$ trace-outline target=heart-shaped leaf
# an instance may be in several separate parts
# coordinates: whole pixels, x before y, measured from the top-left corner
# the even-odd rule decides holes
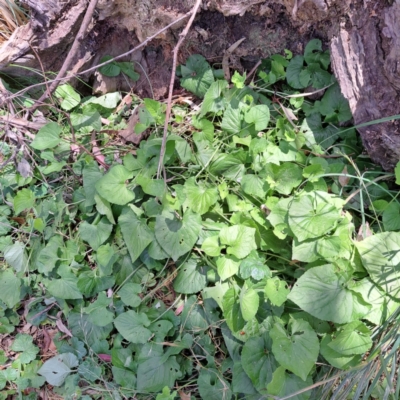
[[[182,219],[183,220],[178,219],[175,215],[171,214],[167,217],[163,215],[157,216],[156,221],[155,234],[158,242],[166,253],[175,261],[181,256],[187,253],[192,249],[198,238],[201,228],[201,220],[199,215],[195,214],[186,213]]]

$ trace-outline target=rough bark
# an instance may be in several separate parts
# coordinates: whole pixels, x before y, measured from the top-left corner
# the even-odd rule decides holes
[[[331,39],[331,50],[334,69],[344,95],[349,101],[355,124],[359,124],[381,118],[399,114],[400,110],[399,95],[400,81],[400,3],[399,0],[390,6],[384,2],[372,2],[365,7],[359,7],[349,12],[348,19],[340,23],[339,32]],[[359,129],[365,147],[373,160],[389,170],[400,160],[400,122],[396,121],[378,124]]]
[[[260,59],[287,48],[297,53],[302,53],[305,44],[313,37],[321,38],[331,49],[333,69],[345,96],[349,101],[356,124],[399,113],[400,67],[400,0],[365,0],[209,0],[203,2],[203,7],[180,51],[180,61],[185,60],[190,54],[201,53],[213,63],[220,64],[227,48],[241,38],[246,38],[231,58],[232,67],[238,69],[250,69]],[[99,0],[96,14],[73,64],[73,72],[77,73],[97,64],[104,55],[116,56],[128,51],[164,26],[190,10],[196,0]],[[13,75],[22,73],[20,68],[9,67],[10,62],[21,67],[41,68],[31,47],[35,47],[45,70],[58,72],[78,30],[87,5],[86,0],[23,0],[30,7],[32,18],[28,25],[17,29],[8,43],[0,49],[0,72]],[[144,49],[131,55],[124,60],[134,62],[141,77],[135,84],[124,77],[104,78],[96,72],[82,77],[93,86],[95,92],[132,89],[139,95],[160,98],[166,95],[172,61],[172,50],[178,39],[185,20],[154,40]],[[399,123],[392,122],[363,128],[359,130],[366,148],[373,159],[389,170],[400,158],[400,146]]]

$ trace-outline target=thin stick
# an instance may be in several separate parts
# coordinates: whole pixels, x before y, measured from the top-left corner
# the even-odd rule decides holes
[[[89,25],[95,10],[98,0],[91,0],[85,14],[82,24],[75,38],[72,46],[58,74],[57,75],[56,79],[60,79],[64,77],[66,73],[78,51],[87,29]],[[54,81],[50,86],[40,98],[34,104],[29,111],[33,112],[42,104],[44,100],[52,94],[59,84],[59,81]]]
[[[262,62],[259,60],[249,73],[246,79],[247,82],[251,82],[252,75],[256,72],[258,68],[261,64]]]
[[[40,87],[46,84],[64,81],[69,79],[73,77],[78,77],[79,75],[83,75],[93,71],[114,61],[127,56],[135,52],[157,37],[159,35],[191,14],[191,11],[175,20],[163,28],[158,31],[153,35],[149,37],[137,46],[129,51],[104,62],[96,65],[86,70],[73,74],[72,73],[64,77],[58,78],[35,84],[23,89],[16,93],[10,96],[7,96],[3,102],[0,102],[0,107],[3,105],[4,101],[11,100],[22,95],[28,91],[34,88]]]
[[[177,63],[178,52],[180,47],[184,40],[193,22],[201,3],[201,0],[197,0],[191,12],[191,16],[185,28],[180,35],[180,37],[173,51],[173,65],[171,73],[171,77],[169,89],[168,99],[165,120],[163,136],[157,173],[157,179],[159,179],[161,175],[161,170],[163,167],[163,162],[166,149],[166,145],[168,130],[168,126],[171,112],[172,104],[172,97],[176,71]]]

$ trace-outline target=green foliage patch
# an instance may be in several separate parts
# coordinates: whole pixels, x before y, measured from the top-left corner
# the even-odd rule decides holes
[[[91,132],[95,130],[99,147],[104,148],[102,163],[88,151],[71,154],[71,130],[66,120],[51,121],[38,132],[30,147],[35,164],[26,175],[9,163],[0,174],[0,251],[3,258],[0,268],[0,333],[15,335],[9,352],[0,352],[0,399],[17,392],[22,399],[34,399],[35,392],[27,394],[26,388],[39,389],[46,383],[65,399],[176,398],[183,393],[193,399],[278,398],[308,399],[321,398],[313,385],[333,367],[344,370],[359,365],[373,349],[376,330],[397,310],[399,293],[400,207],[393,184],[375,178],[385,174],[363,155],[360,140],[348,123],[352,115],[329,68],[329,55],[315,39],[307,45],[304,56],[274,55],[262,63],[256,80],[246,86],[246,76],[236,72],[229,83],[201,55],[192,56],[178,69],[182,86],[204,100],[195,108],[174,104],[164,160],[165,179],[156,179],[161,143],[164,104],[146,98],[136,131],[150,130],[150,137],[135,150],[127,146],[114,149],[111,137],[102,130],[102,118],[107,118],[114,129],[122,129],[121,113],[114,111],[122,96],[115,94],[82,99],[72,87],[63,84],[56,93],[62,109],[69,111],[77,147],[91,149]],[[31,336],[17,331],[25,323],[38,328],[57,327],[59,331],[54,341],[58,354],[42,360]],[[134,71],[123,63],[110,63],[100,71],[114,77],[122,71],[134,80]],[[326,88],[318,101],[310,102],[296,90]],[[0,149],[5,158],[13,150],[5,142]],[[18,163],[25,157],[19,152]]]

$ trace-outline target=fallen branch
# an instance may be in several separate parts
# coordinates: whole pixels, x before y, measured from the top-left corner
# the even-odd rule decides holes
[[[60,83],[59,79],[62,79],[65,75],[72,62],[78,51],[87,29],[89,25],[95,10],[98,0],[90,0],[90,2],[80,28],[71,48],[58,74],[57,75],[56,79],[44,93],[34,104],[29,110],[32,113],[42,104],[45,99],[51,95]]]
[[[39,130],[48,122],[31,122],[24,119],[11,116],[9,115],[5,115],[7,116],[0,116],[0,124],[8,124],[20,127],[23,127],[34,130]]]
[[[191,13],[191,11],[175,20],[163,28],[158,31],[153,35],[149,37],[137,46],[127,52],[120,55],[116,56],[111,59],[80,72],[67,75],[67,76],[62,77],[35,84],[23,89],[16,93],[12,95],[6,97],[0,103],[0,108],[4,103],[5,101],[14,99],[22,95],[28,91],[32,89],[40,87],[44,85],[49,84],[58,83],[63,81],[68,80],[73,77],[78,77],[79,75],[83,75],[98,69],[117,60],[127,56],[135,52],[143,47],[162,33],[189,16]]]
[[[181,32],[180,37],[173,51],[173,64],[171,74],[168,97],[164,128],[161,148],[160,152],[160,156],[157,173],[157,179],[159,179],[161,175],[161,171],[163,167],[163,162],[165,154],[167,137],[168,133],[168,126],[171,112],[172,104],[172,97],[177,65],[177,60],[179,49],[185,38],[193,22],[201,3],[201,0],[197,0],[191,12],[191,16],[184,30]],[[166,180],[165,173],[164,175],[164,180]]]

